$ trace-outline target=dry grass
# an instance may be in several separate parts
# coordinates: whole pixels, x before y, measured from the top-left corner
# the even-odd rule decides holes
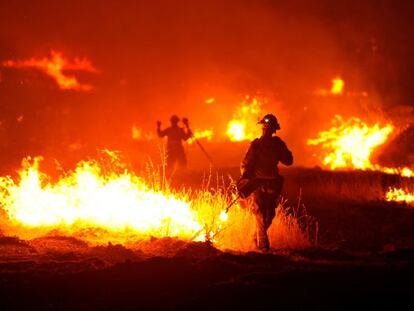
[[[197,211],[198,221],[202,224],[206,234],[206,238],[212,242],[217,247],[224,250],[250,251],[255,250],[254,240],[255,226],[255,220],[252,212],[253,202],[252,198],[240,200],[229,209],[226,221],[221,221],[220,215],[226,208],[236,197],[234,183],[232,180],[229,186],[224,186],[224,182],[219,186],[208,190],[208,188],[195,191],[191,196],[193,209]],[[316,220],[307,214],[305,206],[301,204],[299,198],[299,202],[296,207],[291,207],[286,200],[282,200],[277,209],[276,215],[268,232],[271,245],[272,248],[295,249],[310,247],[317,244],[318,226]]]
[[[391,187],[411,188],[413,183],[411,178],[405,178],[398,175],[392,175],[380,172],[372,171],[325,171],[318,169],[313,169],[295,168],[285,172],[286,182],[285,188],[290,194],[292,198],[292,192],[297,192],[298,187],[303,189],[303,197],[310,198],[319,198],[340,200],[344,201],[361,202],[384,201],[387,190]]]

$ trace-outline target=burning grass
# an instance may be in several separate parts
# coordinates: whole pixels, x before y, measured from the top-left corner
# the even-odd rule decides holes
[[[409,177],[414,176],[412,171],[409,167],[394,168],[384,167],[378,164],[373,163],[373,156],[374,152],[377,148],[385,143],[389,136],[394,130],[394,126],[391,124],[381,125],[377,123],[372,125],[367,124],[358,118],[351,118],[347,120],[337,114],[332,121],[333,125],[329,130],[320,132],[318,138],[314,139],[308,139],[307,144],[315,146],[321,145],[322,149],[318,152],[322,155],[322,164],[332,170],[340,169],[369,170],[381,171],[390,174],[398,174],[402,176]]]
[[[23,168],[19,171],[20,181],[15,181],[9,177],[1,177],[0,182],[0,199],[3,216],[1,229],[7,236],[17,236],[22,239],[33,239],[46,236],[64,236],[73,237],[94,245],[104,245],[108,243],[119,243],[125,245],[133,245],[140,241],[156,238],[174,237],[184,241],[209,241],[218,249],[244,251],[253,250],[254,221],[250,209],[252,202],[248,200],[232,207],[226,218],[221,217],[226,207],[235,196],[234,186],[220,186],[218,181],[213,189],[208,181],[201,189],[189,189],[173,190],[161,176],[160,170],[155,170],[151,165],[147,170],[147,177],[143,178],[128,170],[116,153],[107,151],[100,161],[81,161],[74,170],[65,173],[53,182],[51,177],[40,171],[38,159],[24,159]],[[311,246],[315,241],[316,230],[309,230],[310,223],[303,222],[303,217],[298,214],[299,210],[288,208],[286,203],[279,206],[277,215],[269,231],[272,246],[278,248],[301,248]]]

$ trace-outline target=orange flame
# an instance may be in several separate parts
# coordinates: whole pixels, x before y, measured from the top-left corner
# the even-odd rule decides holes
[[[343,80],[341,78],[337,77],[337,78],[332,79],[332,86],[330,92],[331,94],[336,95],[340,95],[343,93],[343,89],[345,84]]]
[[[308,139],[307,145],[321,145],[323,155],[322,164],[333,170],[340,168],[346,168],[366,170],[377,170],[392,174],[398,174],[405,177],[409,177],[413,176],[412,170],[406,167],[402,168],[387,168],[371,162],[371,157],[374,150],[385,142],[394,129],[390,123],[382,127],[378,124],[369,126],[361,120],[357,118],[351,118],[345,121],[341,116],[336,115],[333,121],[334,126],[330,130],[319,133],[319,137],[315,139]]]
[[[386,194],[386,200],[389,201],[403,202],[410,203],[414,202],[414,194],[406,192],[406,191],[402,189],[392,188]]]
[[[223,188],[211,191],[201,190],[193,192],[171,192],[162,188],[160,182],[160,175],[152,171],[147,179],[153,182],[149,182],[125,169],[126,165],[119,161],[118,153],[111,151],[104,151],[109,158],[103,162],[91,161],[80,162],[74,171],[66,173],[55,182],[50,182],[51,178],[39,170],[39,157],[32,160],[28,158],[23,161],[23,167],[19,172],[21,181],[15,182],[11,177],[0,177],[0,228],[4,234],[26,239],[44,236],[50,234],[73,236],[93,244],[105,244],[110,241],[127,245],[151,237],[175,237],[185,240],[202,241],[208,239],[217,247],[223,249],[251,250],[254,246],[251,240],[244,237],[253,236],[254,226],[252,228],[253,217],[248,208],[241,208],[237,203],[227,212],[227,205],[236,198],[236,194]],[[310,243],[287,214],[278,213],[274,222],[277,227],[270,230],[271,242],[287,247],[302,247]]]
[[[205,140],[211,141],[213,137],[213,131],[212,129],[208,129],[206,130],[197,130],[193,132],[193,137],[195,138],[190,138],[188,141],[188,143],[192,144],[195,140],[196,139],[207,139]]]
[[[167,194],[149,188],[142,178],[127,172],[104,174],[104,168],[93,162],[80,162],[73,173],[62,178],[55,184],[48,182],[49,177],[39,171],[39,157],[33,160],[27,159],[23,162],[24,167],[20,172],[20,183],[16,184],[9,178],[4,177],[0,178],[0,201],[11,221],[16,225],[20,225],[26,228],[58,229],[67,232],[71,232],[88,228],[102,228],[111,232],[120,234],[130,231],[140,235],[160,237],[165,236],[177,236],[181,238],[203,240],[202,227],[197,220],[195,212],[191,210],[190,203],[187,198],[178,198],[171,194]],[[107,155],[114,156],[113,152]]]
[[[314,139],[310,139],[306,142],[310,145],[322,145],[325,154],[322,163],[332,169],[341,168],[371,169],[375,167],[371,162],[370,158],[374,149],[385,142],[388,136],[393,130],[393,126],[389,124],[384,127],[380,127],[380,125],[376,124],[370,127],[358,118],[352,118],[346,121],[341,116],[336,115],[333,121],[334,125],[330,130],[321,132],[318,138]]]
[[[46,58],[38,59],[32,58],[28,60],[21,60],[17,61],[11,60],[7,60],[2,63],[4,67],[19,68],[35,68],[45,73],[54,79],[61,90],[68,90],[89,91],[93,89],[93,85],[79,83],[76,77],[65,74],[64,71],[84,71],[93,73],[97,72],[89,60],[76,58],[71,62],[60,53],[52,50],[50,58]]]
[[[252,98],[250,102],[247,100],[251,99],[247,96],[246,98],[237,109],[233,116],[233,119],[228,122],[226,134],[231,141],[237,141],[252,140],[260,134],[258,127],[251,127],[252,124],[256,124],[261,112],[261,108],[262,104],[256,97]]]
[[[339,77],[337,77],[331,80],[331,82],[332,84],[330,89],[329,90],[325,89],[318,89],[316,92],[315,90],[315,94],[323,96],[332,95],[343,95],[343,91],[344,89],[345,83],[343,79]]]

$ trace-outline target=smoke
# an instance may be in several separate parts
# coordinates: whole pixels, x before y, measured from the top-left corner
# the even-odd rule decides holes
[[[374,107],[381,113],[383,108],[409,101],[412,90],[401,82],[411,78],[402,63],[409,61],[409,54],[413,49],[407,34],[411,20],[407,8],[402,4],[391,6],[391,1],[260,1],[52,1],[44,1],[0,3],[0,60],[13,59],[41,58],[49,54],[52,49],[62,52],[70,58],[87,57],[101,72],[100,76],[86,76],[96,90],[87,94],[57,90],[53,82],[37,73],[2,68],[3,80],[0,84],[1,148],[8,158],[18,158],[22,155],[36,153],[67,157],[67,145],[79,146],[77,157],[83,148],[89,151],[101,147],[122,149],[135,148],[131,143],[131,126],[135,125],[146,131],[153,131],[157,119],[167,123],[171,113],[188,117],[193,127],[222,130],[244,95],[260,95],[269,99],[265,112],[273,112],[279,117],[282,127],[281,134],[298,154],[303,154],[306,139],[314,134],[337,113],[352,115],[365,114]],[[346,83],[346,91],[356,93],[367,92],[370,97],[325,98],[314,96],[315,89],[330,87],[330,80],[338,75],[342,76]],[[205,99],[214,96],[215,102],[207,106]],[[22,123],[15,120],[21,115],[25,115]],[[306,159],[299,158],[299,163],[306,163]]]

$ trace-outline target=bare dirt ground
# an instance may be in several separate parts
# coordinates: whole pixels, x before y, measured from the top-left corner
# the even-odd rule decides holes
[[[274,249],[266,254],[253,252],[241,253],[219,250],[207,243],[187,243],[173,238],[153,239],[128,247],[118,245],[90,246],[84,242],[70,237],[54,236],[24,241],[14,237],[0,236],[0,310],[222,310],[245,309],[257,310],[266,309],[303,309],[398,308],[411,303],[414,292],[414,209],[404,204],[385,202],[381,197],[389,185],[412,182],[387,175],[363,172],[341,173],[324,172],[316,169],[295,169],[282,171],[286,178],[285,195],[291,204],[304,204],[308,213],[317,219],[319,226],[318,243],[306,249]],[[226,174],[237,175],[236,169],[227,169]],[[194,178],[188,177],[194,185],[199,182]]]

